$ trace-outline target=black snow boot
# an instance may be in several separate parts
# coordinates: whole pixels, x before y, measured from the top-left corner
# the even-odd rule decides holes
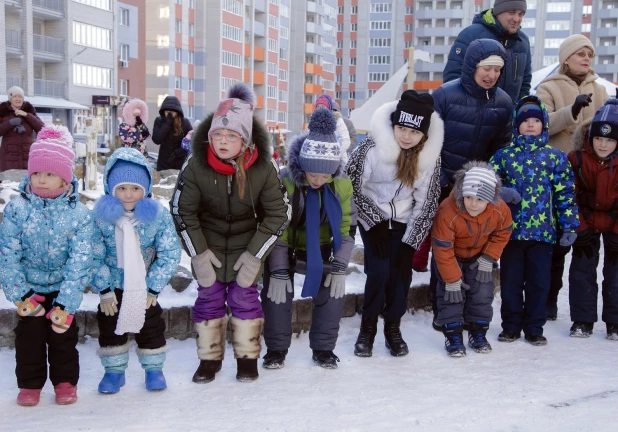
[[[557,319],[557,315],[558,311],[557,302],[558,296],[551,293],[550,293],[546,302],[546,314],[547,318],[545,318],[549,321],[556,321]]]
[[[203,384],[211,382],[215,379],[215,374],[221,370],[222,362],[221,360],[201,360],[198,368],[194,374],[192,380],[194,383]]]
[[[459,322],[451,323],[445,324],[443,332],[445,337],[445,349],[448,355],[452,357],[462,357],[466,356],[466,351],[463,340],[463,323]]]
[[[580,338],[586,338],[590,337],[593,333],[593,329],[594,323],[584,322],[574,322],[570,330],[570,336]]]
[[[266,354],[263,358],[263,367],[267,369],[278,369],[283,368],[285,360],[288,350],[281,351],[277,351],[268,349]]]
[[[543,335],[539,334],[532,334],[530,335],[525,335],[525,340],[531,344],[535,346],[542,346],[547,345],[548,341],[547,340]]]
[[[386,348],[390,350],[390,354],[393,356],[398,357],[407,355],[409,352],[408,347],[405,341],[403,340],[400,329],[400,322],[394,322],[384,321],[384,328],[385,344]]]
[[[241,382],[249,382],[257,380],[259,376],[258,372],[257,363],[257,359],[237,359],[237,372],[236,379]]]
[[[492,349],[489,343],[486,338],[486,334],[489,327],[489,322],[485,321],[476,321],[469,324],[468,332],[469,332],[468,346],[476,352],[479,353],[489,353]]]
[[[356,341],[354,351],[354,355],[361,357],[371,357],[374,340],[377,332],[377,325],[378,317],[373,318],[369,318],[363,315],[361,325],[360,332]]]
[[[323,368],[330,369],[335,369],[338,367],[337,362],[340,362],[340,359],[335,355],[333,351],[321,350],[313,350],[312,360],[319,366]]]
[[[499,340],[497,341],[510,343],[515,341],[521,337],[521,332],[513,332],[505,330],[504,330],[499,334],[498,339]]]
[[[618,341],[618,324],[609,324],[608,322],[607,327],[607,332],[606,339],[616,341]]]

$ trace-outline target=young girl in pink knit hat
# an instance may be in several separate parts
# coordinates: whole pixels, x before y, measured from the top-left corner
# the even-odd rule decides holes
[[[79,376],[78,331],[73,315],[81,303],[85,287],[89,284],[92,262],[91,245],[94,223],[90,210],[79,202],[77,180],[73,173],[73,138],[64,126],[46,126],[39,132],[37,141],[31,146],[28,163],[28,175],[23,178],[19,186],[20,196],[9,202],[5,208],[0,229],[0,283],[8,300],[16,305],[19,319],[15,333],[16,375],[19,389],[18,404],[25,406],[37,405],[48,374],[54,387],[57,404],[71,404],[77,400],[77,384]]]

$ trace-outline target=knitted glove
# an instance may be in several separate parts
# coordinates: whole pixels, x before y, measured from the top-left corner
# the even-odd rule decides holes
[[[463,283],[461,279],[451,283],[447,283],[445,287],[446,290],[444,300],[450,303],[460,303],[464,302],[462,290],[468,290],[471,288],[467,284]]]
[[[345,278],[346,280],[345,268],[342,264],[333,262],[333,270],[326,277],[324,282],[324,286],[331,288],[330,292],[330,296],[336,299],[343,298],[345,294]]]
[[[17,126],[22,124],[22,119],[17,117],[15,118],[11,118],[9,121],[9,123],[13,126]]]
[[[22,301],[15,301],[17,308],[17,314],[23,317],[32,316],[39,317],[45,315],[45,310],[40,303],[44,302],[46,300],[45,297],[38,294],[35,294],[30,297]]]
[[[60,334],[65,333],[69,328],[75,316],[63,310],[58,306],[54,307],[47,313],[46,318],[50,319],[52,324],[52,330]]]
[[[157,302],[157,295],[149,291],[147,295],[146,309],[148,309],[151,307],[156,306]]]
[[[482,283],[487,283],[493,280],[493,264],[494,260],[487,255],[483,254],[472,264],[470,265],[470,269],[478,268],[476,280]]]
[[[114,316],[118,311],[117,307],[118,303],[117,298],[114,292],[110,288],[110,291],[108,292],[103,291],[100,295],[100,305],[99,305],[101,312],[108,316]]]
[[[271,274],[267,296],[270,300],[276,304],[281,304],[286,302],[286,291],[291,294],[293,291],[293,289],[288,270],[277,270]]]
[[[388,221],[386,220],[374,225],[367,233],[371,245],[375,250],[376,255],[381,259],[385,259],[389,257],[389,230]]]
[[[572,117],[576,120],[580,113],[583,108],[589,106],[592,101],[591,97],[592,93],[588,94],[581,94],[576,97],[575,101],[572,106]]]
[[[245,251],[236,262],[233,268],[237,272],[236,281],[239,286],[243,288],[249,288],[255,281],[261,268],[261,260],[255,257],[247,251]]]
[[[219,261],[211,250],[208,249],[199,255],[191,256],[191,262],[200,287],[211,287],[216,281],[216,273],[213,267],[221,268],[221,262]]]
[[[504,187],[501,190],[500,195],[504,202],[508,204],[509,203],[517,204],[521,202],[521,196],[518,191],[512,188]]]
[[[564,232],[560,240],[560,246],[567,247],[571,246],[575,241],[577,238],[577,234],[574,232]]]
[[[403,280],[410,280],[412,273],[412,263],[415,251],[416,250],[406,243],[402,242],[397,253],[395,260],[395,265],[398,270],[400,275]]]
[[[586,229],[577,233],[577,237],[573,244],[573,254],[579,258],[583,258],[584,256],[588,259],[592,259],[594,256],[594,248],[592,244],[592,233],[590,229]]]

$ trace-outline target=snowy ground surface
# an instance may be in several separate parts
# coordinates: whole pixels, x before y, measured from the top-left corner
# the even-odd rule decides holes
[[[45,385],[40,405],[34,408],[21,408],[14,403],[17,392],[14,374],[14,350],[0,348],[0,431],[97,430],[147,431],[189,430],[212,431],[244,430],[251,431],[408,431],[615,431],[615,413],[618,402],[618,381],[616,373],[617,343],[605,340],[605,326],[598,323],[591,339],[570,339],[567,292],[560,295],[559,321],[548,323],[544,329],[550,343],[545,347],[534,347],[521,340],[507,345],[496,341],[499,330],[499,298],[494,301],[494,323],[488,334],[494,349],[491,354],[483,355],[469,351],[467,358],[455,359],[446,356],[441,335],[430,328],[431,314],[424,312],[405,316],[402,325],[403,334],[410,347],[410,355],[402,358],[392,358],[384,347],[382,334],[377,335],[373,358],[363,359],[353,356],[353,346],[360,322],[360,316],[343,320],[336,352],[341,359],[338,370],[324,370],[312,364],[307,333],[294,339],[284,368],[276,371],[260,369],[260,379],[252,384],[236,382],[232,347],[228,345],[223,368],[213,383],[194,385],[190,380],[198,364],[194,341],[171,340],[165,371],[169,388],[161,393],[148,393],[143,386],[143,375],[133,351],[127,375],[127,384],[118,395],[99,395],[96,390],[102,371],[96,352],[96,339],[79,345],[81,369],[78,403],[68,407],[54,406],[52,384]]]

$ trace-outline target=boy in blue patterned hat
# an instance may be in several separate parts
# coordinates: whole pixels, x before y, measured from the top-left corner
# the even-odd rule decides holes
[[[123,148],[114,151],[107,164],[103,178],[105,193],[97,202],[94,209],[98,231],[95,237],[95,255],[99,260],[93,272],[93,290],[101,295],[97,317],[99,328],[99,354],[106,372],[97,389],[102,393],[117,393],[124,384],[129,355],[128,333],[134,333],[138,347],[137,352],[139,360],[146,373],[146,389],[151,390],[162,390],[167,387],[162,371],[167,349],[164,336],[165,324],[162,318],[162,309],[156,298],[173,275],[180,261],[181,251],[170,212],[152,198],[152,169],[146,159],[137,149]]]
[[[557,241],[562,246],[570,246],[577,237],[575,232],[579,225],[575,196],[574,175],[566,154],[547,145],[549,134],[549,119],[544,104],[535,96],[526,96],[515,105],[513,116],[513,141],[511,145],[500,150],[491,158],[490,163],[503,180],[502,198],[509,204],[513,218],[513,234],[501,257],[501,267],[502,329],[498,341],[511,343],[520,337],[521,329],[525,334],[525,339],[533,345],[547,345],[547,340],[543,335],[543,327],[546,321],[545,307],[550,287],[552,247]],[[557,238],[557,231],[562,232],[561,238]]]

